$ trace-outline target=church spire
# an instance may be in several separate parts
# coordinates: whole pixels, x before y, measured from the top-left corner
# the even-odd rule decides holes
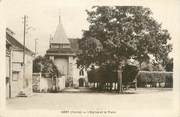
[[[59,8],[59,25],[61,22],[61,12]]]
[[[69,40],[68,39],[62,24],[61,19],[60,10],[59,13],[59,24],[57,26],[56,31],[54,35],[54,37],[51,42],[51,43],[60,44],[70,44]]]
[[[61,18],[59,14],[59,25],[61,22]]]

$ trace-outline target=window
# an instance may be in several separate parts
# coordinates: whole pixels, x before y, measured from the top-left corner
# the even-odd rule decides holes
[[[17,81],[19,76],[19,72],[15,71],[12,73],[12,79],[13,81]]]
[[[80,76],[84,76],[84,71],[81,69],[79,73]]]

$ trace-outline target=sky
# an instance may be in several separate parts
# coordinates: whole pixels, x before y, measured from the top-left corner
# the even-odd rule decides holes
[[[59,20],[59,15],[61,16],[61,20],[67,35],[70,38],[82,38],[82,30],[88,29],[89,24],[86,19],[87,15],[85,11],[86,9],[90,9],[93,5],[118,5],[122,6],[127,5],[136,5],[141,6],[148,7],[152,10],[154,18],[160,23],[162,23],[162,27],[168,30],[171,35],[172,39],[176,39],[176,31],[173,31],[178,28],[176,24],[180,19],[177,14],[178,6],[180,2],[177,0],[166,0],[166,3],[162,0],[153,1],[151,0],[107,0],[106,1],[100,0],[4,0],[1,5],[3,6],[4,10],[4,16],[6,20],[6,26],[14,31],[16,35],[15,36],[21,43],[23,40],[23,26],[22,19],[23,15],[28,15],[28,21],[27,23],[29,27],[33,27],[28,31],[26,42],[27,47],[34,51],[35,49],[35,39],[38,39],[37,44],[37,48],[38,54],[44,55],[46,51],[49,47],[49,41],[50,35],[54,35],[55,30]]]

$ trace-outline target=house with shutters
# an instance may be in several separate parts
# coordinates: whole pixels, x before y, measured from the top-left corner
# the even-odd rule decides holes
[[[80,51],[79,47],[80,39],[76,39],[68,38],[66,34],[60,19],[59,17],[59,23],[57,26],[54,36],[50,39],[49,48],[46,52],[46,56],[54,62],[61,74],[63,74],[65,77],[65,86],[68,87],[82,87],[86,86],[88,81],[87,78],[87,73],[85,69],[81,69],[77,67],[77,55]]]

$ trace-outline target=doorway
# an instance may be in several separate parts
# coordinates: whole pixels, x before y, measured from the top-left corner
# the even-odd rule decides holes
[[[83,79],[85,78],[80,78],[79,81],[79,87],[84,87],[85,80]]]

